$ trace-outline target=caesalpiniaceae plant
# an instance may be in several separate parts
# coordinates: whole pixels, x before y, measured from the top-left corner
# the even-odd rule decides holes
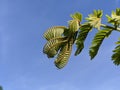
[[[72,51],[72,48],[73,44],[76,44],[77,49],[75,53],[75,55],[76,55],[80,54],[84,47],[84,43],[86,39],[86,38],[90,31],[92,31],[93,28],[97,29],[98,31],[95,35],[91,45],[89,49],[89,54],[92,60],[95,56],[96,56],[102,43],[104,39],[109,37],[109,35],[111,35],[113,31],[117,31],[120,32],[120,8],[117,8],[116,11],[112,11],[111,16],[106,15],[108,21],[107,22],[112,25],[106,25],[101,23],[101,19],[103,14],[102,10],[94,10],[92,14],[88,15],[87,19],[86,17],[86,22],[82,24],[81,22],[82,20],[82,14],[78,12],[71,15],[72,18],[73,19],[68,22],[68,26],[54,26],[48,29],[44,34],[45,39],[48,41],[45,45],[43,49],[43,51],[46,55],[47,53],[48,58],[54,58],[56,55],[56,59],[54,63],[55,63],[56,67],[60,69],[64,67],[67,63],[69,59],[70,55]],[[114,63],[114,64],[119,65],[120,63],[120,38],[116,43],[117,45],[115,49],[113,50],[113,54],[111,57]]]

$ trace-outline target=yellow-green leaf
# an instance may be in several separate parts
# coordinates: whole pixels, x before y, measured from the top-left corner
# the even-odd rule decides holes
[[[71,40],[63,46],[60,51],[57,58],[54,63],[55,63],[56,67],[59,69],[63,68],[67,63],[70,56],[72,50],[72,46],[73,40]]]
[[[43,49],[43,53],[47,54],[48,58],[53,58],[58,52],[58,51],[62,45],[63,43],[67,42],[66,38],[54,38],[50,40],[45,44],[45,45]]]
[[[93,27],[98,29],[99,30],[100,30],[101,20],[102,14],[103,16],[102,10],[94,10],[92,14],[88,15],[89,16],[85,19],[89,22],[86,23],[88,23]]]
[[[111,16],[107,15],[106,16],[108,20],[108,22],[116,26],[119,26],[120,24],[120,8],[117,8],[116,11],[112,11]]]
[[[81,23],[82,19],[82,14],[78,12],[77,12],[73,14],[72,13],[71,17],[76,20],[79,20]]]
[[[78,30],[80,26],[79,24],[80,24],[79,20],[75,19],[71,20],[69,22],[69,29],[71,33],[73,33],[77,31],[78,31]]]
[[[44,37],[48,40],[53,39],[51,38],[59,37],[57,38],[62,37],[62,34],[65,32],[63,31],[67,29],[67,28],[63,26],[55,26],[50,28],[44,33]]]

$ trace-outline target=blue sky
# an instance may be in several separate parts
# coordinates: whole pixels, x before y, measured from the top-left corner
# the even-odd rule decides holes
[[[2,85],[5,90],[119,90],[120,86],[119,84],[120,78],[120,66],[116,66],[112,63],[111,59],[112,51],[115,47],[115,43],[118,39],[119,33],[115,32],[111,35],[109,39],[106,39],[102,45],[98,54],[92,62],[90,59],[88,53],[88,47],[90,44],[93,37],[94,33],[90,33],[85,43],[86,46],[83,52],[79,56],[75,57],[74,55],[75,47],[73,47],[73,52],[70,58],[69,62],[65,68],[61,70],[56,69],[54,65],[54,59],[49,60],[42,52],[43,47],[46,42],[47,41],[43,38],[43,34],[49,27],[57,25],[62,25],[67,26],[67,21],[71,19],[69,15],[75,12],[81,12],[84,18],[89,14],[95,9],[104,9],[104,15],[109,14],[118,7],[120,8],[120,0],[64,0],[0,0],[0,85]],[[105,22],[105,16],[103,16],[103,22]]]

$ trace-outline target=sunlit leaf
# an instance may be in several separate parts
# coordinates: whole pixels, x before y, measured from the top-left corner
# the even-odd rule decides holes
[[[82,14],[78,12],[76,12],[76,13],[71,15],[72,18],[76,20],[79,20],[81,23],[82,19]]]
[[[112,12],[111,16],[107,15],[106,16],[108,20],[108,22],[114,25],[115,25],[119,26],[120,24],[120,8],[117,8],[116,11],[112,11]]]
[[[77,31],[78,31],[79,27],[80,27],[80,23],[79,20],[75,19],[71,20],[69,22],[69,29],[71,33],[73,33]]]
[[[116,44],[120,44],[120,39],[119,37],[119,41],[116,42]]]
[[[93,27],[98,29],[99,30],[100,30],[101,20],[101,18],[103,14],[102,10],[94,10],[92,14],[88,15],[89,16],[85,19],[89,22],[86,23],[88,23]]]
[[[61,49],[57,58],[54,63],[55,63],[56,67],[59,69],[63,68],[67,63],[69,59],[72,49],[72,46],[73,40],[70,40],[69,42],[64,45]]]
[[[120,40],[117,42],[118,46],[115,46],[117,47],[113,50],[114,54],[112,55],[112,59],[114,63],[114,64],[119,65],[120,65]]]
[[[43,49],[43,53],[47,54],[48,58],[53,58],[58,52],[58,51],[63,44],[63,43],[67,42],[66,38],[56,38],[49,40],[45,45]]]
[[[57,37],[59,37],[57,38],[62,37],[62,35],[67,28],[63,26],[55,26],[50,28],[44,33],[44,37],[48,40],[52,39],[53,38]]]
[[[98,31],[98,33],[97,33],[92,41],[92,45],[90,47],[89,53],[91,57],[92,60],[95,56],[96,56],[101,45],[105,37],[107,37],[111,34],[112,30],[110,29],[106,29]]]
[[[84,42],[89,32],[92,28],[89,24],[86,24],[80,27],[80,31],[76,40],[76,43],[77,49],[75,53],[75,55],[81,54],[80,53],[84,47]]]
[[[95,56],[96,56],[102,43],[105,38],[109,37],[109,36],[113,30],[118,31],[120,31],[120,8],[117,8],[116,11],[112,11],[112,12],[111,16],[107,15],[106,15],[108,19],[108,23],[114,24],[112,26],[106,25],[101,23],[101,18],[103,14],[103,11],[101,10],[94,10],[92,14],[89,14],[87,18],[85,19],[88,21],[82,24],[81,22],[82,18],[82,14],[77,12],[71,15],[72,18],[73,19],[68,22],[68,27],[62,26],[55,26],[48,29],[44,34],[44,36],[47,41],[47,42],[44,47],[43,50],[44,53],[47,54],[48,58],[51,58],[56,57],[55,64],[55,66],[59,69],[60,69],[66,66],[67,63],[71,53],[72,49],[72,45],[75,43],[77,47],[75,54],[76,55],[80,54],[84,47],[84,43],[86,39],[89,32],[93,30],[91,29],[94,28],[98,29],[98,31],[95,35],[92,41],[92,43],[89,49],[89,54],[92,60]],[[115,43],[119,45],[113,50],[113,52],[112,59],[115,64],[118,65],[120,64],[120,39],[119,41]]]

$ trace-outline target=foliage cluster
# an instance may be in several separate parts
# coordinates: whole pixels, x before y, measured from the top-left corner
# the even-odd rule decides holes
[[[75,13],[71,15],[72,18],[73,19],[68,22],[68,26],[54,26],[48,29],[44,34],[45,39],[48,41],[45,45],[43,49],[43,51],[46,55],[47,53],[48,58],[52,58],[56,57],[55,63],[56,67],[60,69],[64,67],[67,63],[69,59],[70,55],[72,51],[72,48],[73,44],[76,44],[77,49],[76,50],[75,55],[79,55],[83,49],[84,47],[84,43],[90,31],[94,30],[92,29],[97,29],[98,31],[95,35],[92,41],[91,45],[89,49],[89,54],[92,60],[95,56],[96,56],[102,43],[104,39],[109,37],[112,33],[113,31],[117,31],[120,32],[120,8],[117,8],[116,11],[112,11],[111,16],[107,15],[106,14],[108,25],[103,24],[101,23],[101,19],[103,15],[103,11],[101,10],[94,10],[92,14],[89,14],[87,18],[86,17],[86,22],[82,23],[81,24],[82,18],[82,14],[78,12]],[[119,65],[120,63],[120,38],[116,43],[117,45],[115,49],[113,50],[113,54],[111,57],[114,63],[114,64]]]

